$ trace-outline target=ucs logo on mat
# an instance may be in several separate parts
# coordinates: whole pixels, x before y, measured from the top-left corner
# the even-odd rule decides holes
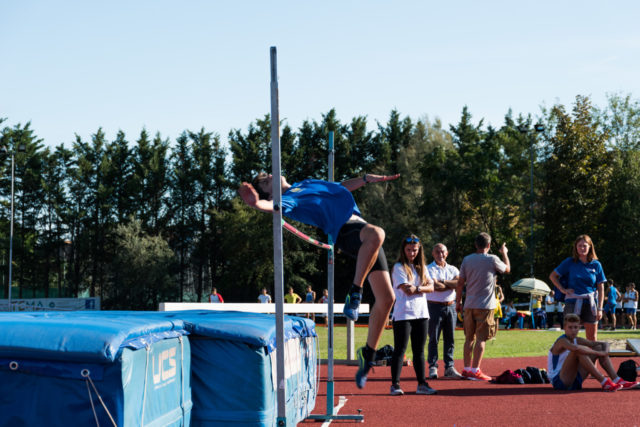
[[[153,382],[156,388],[161,387],[175,380],[177,372],[176,351],[176,347],[164,350],[153,356],[152,361],[152,368]]]

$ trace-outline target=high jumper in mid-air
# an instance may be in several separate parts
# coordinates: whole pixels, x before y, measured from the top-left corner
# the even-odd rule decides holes
[[[366,174],[362,177],[353,178],[340,183],[309,179],[289,185],[285,177],[281,177],[282,200],[282,214],[287,217],[322,229],[335,243],[335,247],[356,260],[356,269],[354,279],[345,301],[344,314],[348,319],[357,320],[359,307],[362,297],[364,281],[368,279],[375,298],[375,303],[370,315],[367,343],[357,351],[359,368],[356,374],[356,383],[359,388],[363,388],[366,382],[368,372],[374,364],[375,353],[394,301],[394,297],[386,258],[382,246],[386,235],[382,228],[366,222],[362,217],[351,192],[367,184],[394,180],[399,178],[399,174],[387,176],[383,175]],[[273,213],[274,209],[272,198],[273,186],[273,176],[265,173],[260,173],[251,184],[243,182],[238,191],[244,202],[251,207],[266,213]]]

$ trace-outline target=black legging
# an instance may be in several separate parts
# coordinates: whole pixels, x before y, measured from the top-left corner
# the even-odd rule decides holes
[[[425,367],[424,350],[427,339],[428,329],[428,319],[418,319],[398,321],[393,320],[394,350],[391,363],[391,368],[392,384],[399,384],[400,376],[403,364],[404,356],[410,337],[413,355],[413,365],[418,383],[422,384],[426,382],[425,375]]]

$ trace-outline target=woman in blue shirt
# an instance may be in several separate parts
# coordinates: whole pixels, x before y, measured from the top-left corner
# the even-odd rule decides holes
[[[573,250],[573,256],[565,259],[560,265],[553,270],[549,277],[553,284],[566,296],[564,314],[573,313],[579,315],[585,329],[587,339],[593,341],[597,340],[597,324],[602,317],[604,298],[604,283],[606,279],[601,265],[598,260],[592,240],[588,235],[579,235],[574,243]]]

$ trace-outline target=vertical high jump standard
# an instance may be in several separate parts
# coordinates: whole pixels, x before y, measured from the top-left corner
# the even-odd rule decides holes
[[[274,259],[274,288],[276,308],[276,345],[278,350],[276,359],[277,377],[277,426],[287,426],[285,394],[286,383],[285,379],[284,324],[284,296],[282,235],[283,223],[281,207],[281,173],[280,150],[279,105],[277,75],[277,54],[276,47],[270,47],[271,91],[271,136],[272,150],[273,202],[274,206],[273,215]],[[328,258],[328,291],[329,295],[328,314],[328,329],[327,400],[327,414],[312,415],[308,418],[329,420],[338,419],[363,421],[364,417],[360,415],[337,415],[333,405],[334,397],[334,383],[333,372],[334,364],[333,349],[334,315],[333,311],[334,295],[334,254],[333,241],[329,237]],[[333,132],[329,132],[329,181],[334,181],[334,157]]]

